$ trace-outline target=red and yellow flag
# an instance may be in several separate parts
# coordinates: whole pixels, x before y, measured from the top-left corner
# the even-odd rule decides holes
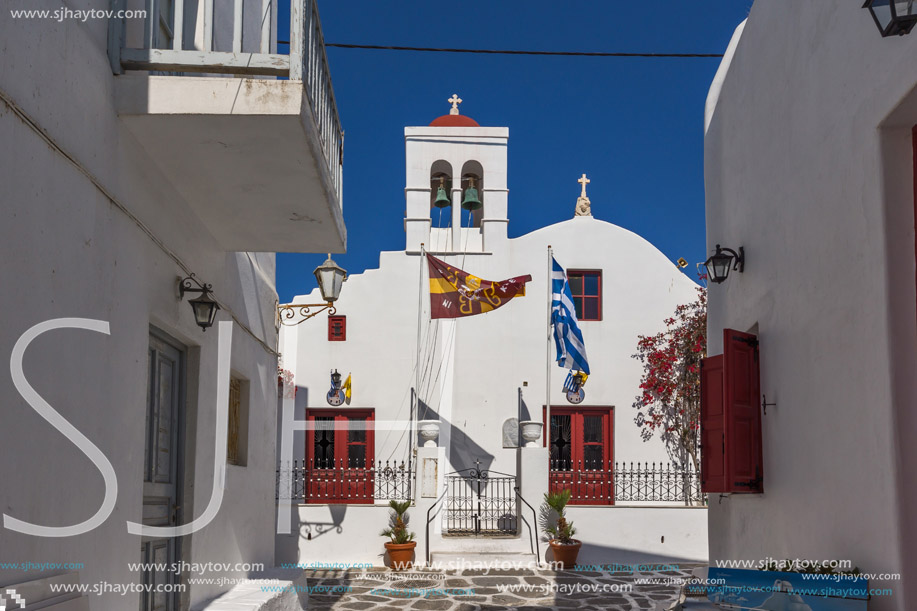
[[[530,275],[516,277],[499,282],[493,282],[484,280],[452,266],[428,254],[429,275],[431,304],[431,318],[454,318],[474,315],[488,312],[500,307],[514,297],[525,295],[525,283],[533,279]]]

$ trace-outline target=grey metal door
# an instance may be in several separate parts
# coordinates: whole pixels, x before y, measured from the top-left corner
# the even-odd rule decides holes
[[[183,425],[185,417],[184,402],[184,349],[156,333],[150,333],[144,475],[142,524],[152,526],[177,526],[179,517],[181,489]],[[143,561],[146,565],[143,574],[144,591],[141,595],[140,610],[145,611],[177,611],[179,598],[174,586],[180,582],[180,575],[171,569],[178,561],[180,540],[176,538],[157,539],[144,537],[141,544]]]

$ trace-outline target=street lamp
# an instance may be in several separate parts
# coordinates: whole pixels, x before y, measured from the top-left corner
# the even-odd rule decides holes
[[[883,37],[908,34],[917,22],[917,2],[913,0],[866,0],[862,8],[868,8]]]
[[[320,291],[326,302],[332,303],[338,299],[340,294],[343,282],[347,279],[347,272],[336,264],[331,258],[329,253],[327,260],[313,271],[318,283]]]
[[[212,284],[201,284],[193,275],[181,280],[179,287],[180,298],[184,297],[185,293],[199,293],[198,297],[188,301],[192,308],[196,324],[204,331],[213,325],[217,312],[220,308],[219,304],[212,298]]]
[[[288,326],[295,326],[328,309],[331,316],[336,312],[334,302],[339,298],[343,283],[347,278],[347,272],[333,261],[329,253],[327,260],[321,265],[317,267],[314,271],[321,295],[325,302],[320,304],[290,304],[277,306],[281,324]],[[292,322],[298,315],[300,319]]]
[[[741,273],[744,271],[744,248],[740,246],[738,252],[728,248],[723,248],[717,243],[715,254],[708,258],[704,264],[707,270],[707,275],[709,280],[714,283],[721,283],[726,280],[731,269],[734,269]]]

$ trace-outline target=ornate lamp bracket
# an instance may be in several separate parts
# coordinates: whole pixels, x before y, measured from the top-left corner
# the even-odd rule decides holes
[[[324,311],[328,310],[329,317],[337,312],[333,302],[329,302],[316,304],[296,304],[278,305],[277,308],[281,324],[285,326],[296,326],[317,315]]]

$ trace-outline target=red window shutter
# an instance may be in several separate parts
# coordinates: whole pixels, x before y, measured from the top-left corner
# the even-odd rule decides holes
[[[702,490],[707,493],[728,492],[726,472],[725,435],[726,425],[724,409],[724,385],[723,354],[703,359],[701,363],[701,474]]]
[[[760,383],[758,342],[755,335],[724,328],[724,410],[726,418],[726,450],[727,486],[734,492],[763,492],[763,471],[760,403]]]
[[[341,315],[339,316],[328,316],[328,341],[346,341],[346,316]]]

